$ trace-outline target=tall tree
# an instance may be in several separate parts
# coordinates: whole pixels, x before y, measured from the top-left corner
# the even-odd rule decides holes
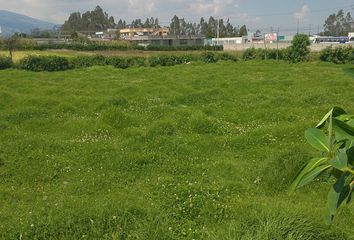
[[[170,32],[174,35],[179,35],[181,31],[179,30],[181,30],[180,27],[180,20],[175,14],[171,21],[170,26]]]
[[[241,26],[241,27],[239,31],[239,36],[241,37],[249,35],[248,34],[247,29],[245,25]]]
[[[104,30],[108,28],[114,28],[115,26],[115,22],[113,17],[108,15],[100,6],[98,6],[92,11],[88,11],[82,14],[82,16],[80,12],[75,12],[70,14],[68,20],[66,20],[61,29],[64,31],[84,31],[88,30],[93,31],[100,30]]]
[[[339,10],[336,15],[335,13],[334,13],[328,16],[329,17],[325,20],[324,27],[324,31],[323,35],[340,36],[344,36],[348,34],[348,32],[354,31],[354,21],[350,13],[345,14],[344,10]]]

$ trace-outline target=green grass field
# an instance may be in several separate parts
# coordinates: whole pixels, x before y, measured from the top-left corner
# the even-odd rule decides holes
[[[295,196],[288,196],[286,191],[296,173],[307,160],[318,155],[304,140],[304,130],[315,125],[332,106],[340,106],[354,114],[354,66],[317,63],[292,64],[268,61],[207,64],[195,63],[170,67],[116,69],[112,67],[98,67],[54,73],[35,73],[11,69],[0,72],[0,239],[206,239],[210,240],[229,239],[289,239],[354,239],[354,205],[341,209],[332,226],[327,228],[322,219],[327,192],[333,180],[325,178],[298,191]]]

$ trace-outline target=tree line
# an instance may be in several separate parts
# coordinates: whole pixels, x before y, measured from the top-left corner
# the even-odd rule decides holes
[[[99,5],[92,11],[88,11],[82,14],[78,12],[71,13],[69,17],[62,26],[60,30],[69,32],[82,31],[102,31],[111,28],[121,29],[129,27],[136,28],[160,28],[161,26],[158,18],[146,18],[146,20],[136,19],[129,23],[120,18],[116,24],[113,17],[108,15]],[[233,26],[228,18],[226,21],[223,19],[217,19],[211,16],[207,21],[202,17],[198,23],[190,22],[186,21],[186,20],[175,15],[172,19],[168,27],[170,28],[170,33],[174,35],[203,35],[207,37],[216,37],[217,35],[220,37],[230,37],[243,36],[247,35],[247,29],[245,25],[241,26]]]
[[[161,27],[159,19],[154,17],[143,19],[134,19],[131,23],[127,23],[125,20],[121,19],[116,23],[113,17],[108,15],[99,5],[92,11],[88,11],[82,14],[78,12],[71,13],[69,17],[62,26],[61,30],[70,32],[81,31],[102,31],[111,28],[121,29],[130,27],[135,28],[157,28]],[[202,18],[197,22],[189,22],[175,15],[171,20],[168,26],[170,29],[170,33],[174,35],[203,35],[208,38],[215,37],[231,37],[244,36],[248,34],[247,28],[245,25],[239,26],[234,26],[231,24],[229,19],[218,19],[211,16],[207,19]],[[354,31],[354,21],[350,13],[340,9],[339,11],[328,16],[324,24],[324,30],[320,35],[340,36],[344,36]]]
[[[354,21],[350,13],[350,12],[345,13],[344,10],[340,10],[336,13],[332,13],[334,14],[329,15],[324,24],[324,32],[321,33],[321,35],[330,36],[347,36],[349,32],[354,32]]]

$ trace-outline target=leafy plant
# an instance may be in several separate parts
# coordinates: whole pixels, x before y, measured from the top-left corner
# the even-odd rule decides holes
[[[294,180],[290,188],[290,193],[292,193],[297,189],[311,182],[317,177],[322,174],[328,172],[336,179],[328,194],[325,218],[326,223],[330,224],[339,207],[345,203],[350,203],[353,197],[354,187],[354,115],[349,115],[342,108],[336,107],[330,110],[315,128],[311,128],[305,131],[305,136],[310,145],[322,153],[320,157],[314,158],[307,163]]]
[[[304,34],[296,34],[292,42],[292,44],[288,49],[288,60],[292,62],[297,62],[306,61],[308,60],[308,56],[310,52],[309,45],[310,47],[310,41],[308,36]]]
[[[1,56],[0,54],[0,70],[7,69],[7,68],[11,68],[13,64],[13,63],[10,57],[5,56]]]
[[[70,59],[70,61],[72,68],[80,68],[96,66],[101,66],[106,65],[106,57],[105,57],[101,55],[96,55],[92,56],[78,56]]]
[[[320,59],[321,61],[330,62],[338,64],[343,64],[354,61],[354,48],[350,45],[348,46],[341,46],[333,48],[332,46],[328,47],[324,49],[320,52]]]
[[[203,52],[201,56],[201,59],[200,60],[206,63],[214,63],[218,61],[218,60],[213,52]]]
[[[51,72],[56,71],[64,71],[70,69],[71,67],[68,59],[64,57],[54,56],[29,56],[20,60],[19,64],[19,68],[22,69],[32,71],[38,71],[36,72],[45,71]]]

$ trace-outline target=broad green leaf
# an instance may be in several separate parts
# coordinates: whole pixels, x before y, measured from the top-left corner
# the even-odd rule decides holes
[[[317,167],[327,162],[329,160],[326,158],[315,158],[311,160],[310,161],[310,162],[303,167],[297,175],[294,180],[289,189],[289,193],[293,193],[298,187],[299,184],[305,175],[307,174]]]
[[[333,119],[333,127],[335,131],[337,136],[337,140],[344,140],[342,139],[354,140],[354,127],[353,127],[348,124],[337,119]]]
[[[341,121],[346,122],[347,122],[347,123],[352,120],[354,119],[354,115],[343,114],[343,115],[338,116],[335,118]]]
[[[332,151],[335,152],[346,147],[346,145],[347,141],[343,140],[339,141],[336,141],[332,146]]]
[[[346,153],[348,158],[348,163],[352,165],[354,165],[354,147],[349,147],[351,148],[347,149]]]
[[[347,202],[347,204],[351,203],[351,202],[353,198],[354,192],[354,186],[352,186],[350,185],[351,188],[349,193],[348,196],[346,204]]]
[[[340,194],[338,201],[337,208],[341,206],[342,203],[346,201],[347,203],[348,201],[348,200],[351,194],[351,188],[349,184],[346,184],[343,188]]]
[[[336,212],[336,211],[340,204],[340,199],[341,194],[344,194],[342,192],[345,188],[345,179],[347,175],[348,174],[344,173],[342,175],[331,188],[328,194],[327,201],[326,211],[325,218],[327,224],[331,224],[333,217]]]
[[[329,149],[327,136],[320,130],[316,128],[311,128],[305,131],[305,136],[310,145],[317,149],[317,150],[329,152],[330,151]]]
[[[331,165],[327,164],[326,165],[322,165],[315,168],[311,170],[311,171],[304,175],[304,176],[300,181],[297,187],[298,188],[299,188],[311,182],[324,171],[331,167]]]
[[[335,107],[331,109],[323,118],[317,125],[316,128],[322,128],[325,124],[325,123],[330,116],[332,115],[332,118],[335,117],[345,114],[346,114],[345,110],[342,110],[344,109],[337,107]]]
[[[348,167],[348,158],[346,152],[344,152],[340,151],[333,159],[328,162],[335,168],[341,171],[345,171]]]
[[[349,126],[354,127],[354,119],[349,120],[348,122],[346,122]]]

